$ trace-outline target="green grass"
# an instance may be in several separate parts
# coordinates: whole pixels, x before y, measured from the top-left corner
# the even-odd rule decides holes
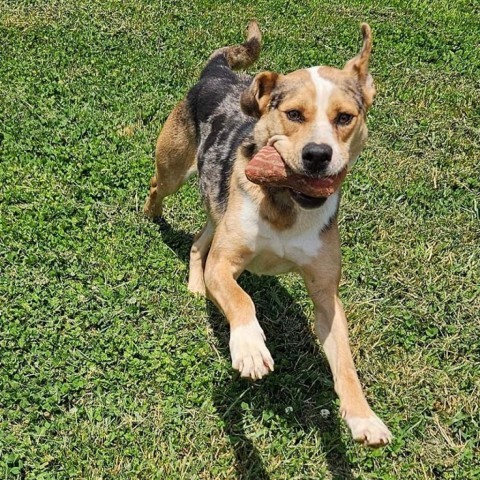
[[[478,46],[480,8],[475,1],[271,1],[167,0],[156,2],[129,0],[0,1],[0,478],[319,479],[480,479],[480,342],[479,338],[480,231],[480,61]],[[371,404],[396,435],[392,446],[375,452],[354,444],[339,416],[329,368],[312,333],[312,309],[300,281],[294,275],[273,279],[244,275],[241,282],[254,298],[277,368],[269,378],[253,384],[240,380],[229,365],[227,325],[211,305],[190,295],[186,287],[190,241],[205,219],[194,180],[166,202],[167,227],[161,228],[142,217],[141,210],[153,168],[152,156],[156,136],[169,111],[196,80],[204,61],[215,48],[240,41],[248,18],[257,18],[264,32],[264,50],[252,73],[266,68],[284,72],[317,64],[343,65],[360,47],[359,22],[369,21],[376,37],[371,68],[379,91],[369,118],[371,136],[363,155],[346,181],[340,218],[344,269],[341,293],[350,323],[352,345],[361,380]]]

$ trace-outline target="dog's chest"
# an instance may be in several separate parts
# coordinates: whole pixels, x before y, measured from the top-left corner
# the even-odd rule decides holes
[[[267,225],[261,225],[255,238],[249,242],[255,253],[253,258],[246,269],[256,274],[273,275],[285,273],[295,269],[296,266],[307,264],[315,258],[321,247],[321,241],[319,237],[319,230],[303,232],[296,237],[278,232],[274,230]]]
[[[321,231],[330,221],[336,210],[336,199],[329,199],[322,208],[310,211],[300,211],[296,223],[291,228],[281,231],[275,229],[265,220],[260,215],[258,209],[249,198],[245,198],[242,208],[240,219],[246,246],[255,253],[246,269],[256,274],[275,275],[292,271],[297,267],[308,264],[318,256],[322,248]]]

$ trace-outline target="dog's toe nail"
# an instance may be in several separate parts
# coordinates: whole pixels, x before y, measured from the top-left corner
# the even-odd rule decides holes
[[[268,370],[273,371],[274,369],[274,362],[272,358],[267,358],[264,360],[264,364],[267,369]]]

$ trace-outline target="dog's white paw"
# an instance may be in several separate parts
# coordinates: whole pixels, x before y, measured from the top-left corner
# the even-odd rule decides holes
[[[384,446],[391,442],[392,438],[392,434],[383,422],[372,412],[370,416],[366,417],[350,416],[345,416],[345,420],[351,431],[354,440],[363,444],[364,445],[375,448]]]
[[[248,324],[238,326],[231,330],[229,345],[232,359],[232,364],[233,368],[239,371],[241,376],[255,380],[260,379],[270,372],[274,370],[274,362],[268,349],[265,344],[265,336],[258,322],[255,320]]]

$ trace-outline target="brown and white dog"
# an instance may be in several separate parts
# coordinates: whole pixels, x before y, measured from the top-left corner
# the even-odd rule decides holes
[[[338,296],[341,262],[337,217],[340,198],[339,190],[325,198],[311,197],[290,188],[256,185],[245,177],[245,167],[252,158],[263,146],[272,145],[292,172],[315,180],[336,177],[351,166],[361,151],[367,138],[366,114],[373,101],[375,90],[368,68],[372,39],[370,27],[362,23],[363,45],[360,52],[341,69],[322,66],[299,70],[285,75],[264,71],[253,78],[233,72],[232,68],[244,68],[253,63],[259,55],[261,35],[257,23],[250,22],[246,43],[219,49],[212,54],[197,83],[169,116],[159,136],[156,148],[156,172],[151,181],[150,194],[143,209],[150,218],[161,217],[163,198],[177,191],[190,175],[198,171],[201,194],[208,213],[208,222],[195,239],[190,255],[189,290],[208,296],[222,310],[230,325],[230,349],[233,367],[244,377],[259,379],[273,371],[274,362],[265,343],[265,336],[257,319],[253,301],[235,280],[244,270],[271,275],[294,271],[302,276],[315,308],[315,329],[322,344],[332,371],[342,414],[351,430],[354,439],[370,446],[385,446],[391,439],[391,433],[370,408],[364,396],[351,355],[345,314]]]

